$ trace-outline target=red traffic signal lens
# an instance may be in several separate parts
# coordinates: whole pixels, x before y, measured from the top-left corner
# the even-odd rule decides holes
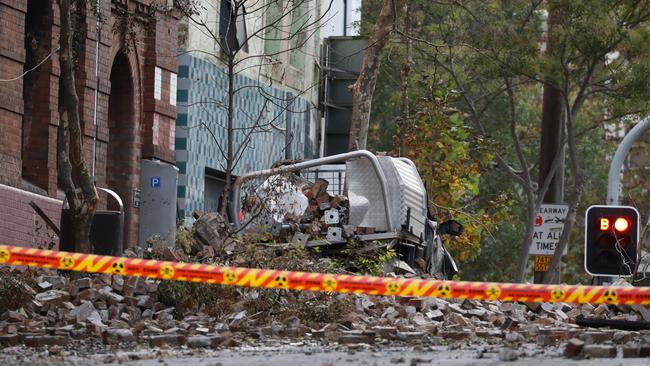
[[[620,232],[624,232],[628,230],[630,226],[630,225],[629,221],[625,218],[621,217],[618,218],[617,218],[614,224],[614,227],[616,231]]]
[[[618,232],[623,232],[627,231],[630,227],[630,222],[627,218],[621,217],[616,218],[612,226],[610,219],[602,216],[599,220],[599,227],[600,231],[606,231],[614,229]]]

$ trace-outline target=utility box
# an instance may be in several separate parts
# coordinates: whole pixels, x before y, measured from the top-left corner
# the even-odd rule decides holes
[[[141,160],[140,208],[139,241],[141,246],[144,246],[150,238],[155,237],[155,242],[170,246],[175,245],[177,203],[178,168],[174,165],[156,160]]]

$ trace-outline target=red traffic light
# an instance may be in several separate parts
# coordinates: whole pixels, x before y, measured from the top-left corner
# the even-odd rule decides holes
[[[607,231],[613,228],[618,232],[623,232],[627,231],[630,227],[630,222],[627,218],[621,217],[616,218],[614,222],[613,227],[609,218],[605,217],[601,217],[599,220],[599,225],[600,231]]]
[[[585,254],[584,261],[585,271],[592,276],[631,276],[638,266],[639,240],[640,235],[639,228],[640,224],[638,211],[632,206],[604,206],[596,205],[588,208],[585,214]]]
[[[621,217],[618,218],[617,218],[614,224],[614,227],[616,231],[620,232],[624,232],[628,230],[630,226],[630,225],[629,221],[625,218]]]

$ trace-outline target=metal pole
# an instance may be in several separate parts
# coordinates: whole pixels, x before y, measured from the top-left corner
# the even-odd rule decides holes
[[[320,141],[320,146],[319,157],[321,158],[325,157],[326,149],[326,124],[330,116],[328,104],[329,104],[329,98],[330,56],[330,41],[329,37],[324,39],[323,46],[323,69],[321,70],[323,77],[323,91],[322,98],[324,102],[321,105],[323,109],[323,115],[321,120]]]
[[[620,205],[620,189],[621,171],[626,158],[632,146],[650,127],[650,116],[648,116],[633,127],[626,135],[618,147],[610,166],[608,177],[607,200],[607,205]]]
[[[348,6],[347,0],[343,0],[343,36],[347,36],[347,18]]]
[[[623,140],[619,145],[611,163],[608,175],[607,200],[607,205],[614,206],[620,204],[620,189],[621,171],[626,158],[632,146],[650,127],[650,115],[635,125],[625,136]],[[609,276],[595,276],[591,283],[595,285],[601,285],[606,282],[613,283],[617,277]]]

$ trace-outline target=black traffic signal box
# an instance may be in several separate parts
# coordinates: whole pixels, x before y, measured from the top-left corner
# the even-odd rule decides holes
[[[596,205],[588,208],[585,217],[585,260],[584,264],[586,272],[594,276],[630,276],[635,272],[638,260],[639,228],[639,213],[634,207],[626,206],[604,206]]]

